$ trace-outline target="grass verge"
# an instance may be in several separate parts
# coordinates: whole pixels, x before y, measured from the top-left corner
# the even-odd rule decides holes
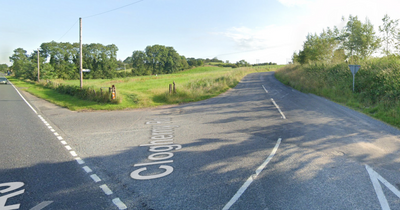
[[[75,111],[92,110],[117,110],[153,107],[164,105],[191,102],[207,99],[218,95],[236,86],[245,75],[256,72],[261,72],[270,71],[272,68],[254,68],[250,67],[233,69],[209,66],[207,67],[199,67],[174,74],[170,74],[154,76],[146,76],[110,79],[84,80],[84,87],[88,87],[92,90],[100,91],[101,88],[107,88],[115,85],[117,92],[117,97],[120,103],[103,103],[80,99],[76,97],[59,93],[53,89],[46,88],[45,85],[28,81],[23,81],[12,77],[8,79],[16,86],[36,96],[58,105]],[[51,82],[67,85],[79,86],[79,80],[55,80]],[[176,94],[169,94],[169,84],[176,83]]]
[[[360,63],[361,67],[355,77],[355,92],[352,91],[353,77],[347,63],[335,64],[325,64],[295,65],[288,65],[278,70],[275,74],[276,78],[285,84],[291,86],[299,91],[312,93],[329,99],[338,103],[345,105],[396,127],[400,129],[400,83],[398,82],[400,78],[400,60],[395,57],[386,57],[382,58],[374,58]]]

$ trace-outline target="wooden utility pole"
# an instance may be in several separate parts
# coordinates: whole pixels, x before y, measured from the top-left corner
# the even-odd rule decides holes
[[[80,33],[79,37],[80,43],[80,66],[79,70],[80,72],[80,87],[82,90],[83,86],[83,71],[82,73],[83,66],[82,53],[83,55],[82,50],[82,18],[79,18],[80,26],[80,31],[79,29]]]
[[[37,50],[37,58],[38,62],[37,60],[38,70],[38,79],[37,79],[39,83],[40,81],[40,71],[39,56],[39,47]]]

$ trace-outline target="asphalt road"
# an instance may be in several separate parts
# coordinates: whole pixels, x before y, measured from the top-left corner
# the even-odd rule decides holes
[[[87,176],[85,171],[78,167],[76,162],[56,137],[42,121],[34,111],[30,108],[10,84],[6,85],[2,84],[0,88],[0,138],[1,144],[0,151],[0,209],[46,209],[117,209],[98,188],[93,182],[91,178]]]
[[[195,103],[151,109],[109,112],[73,112],[25,94],[35,110],[48,121],[71,149],[67,151],[33,112],[25,107],[25,111],[42,131],[37,135],[49,135],[46,147],[55,142],[53,147],[44,150],[65,158],[59,162],[71,165],[69,171],[74,171],[73,180],[81,179],[80,184],[71,185],[69,189],[86,193],[79,198],[85,198],[100,193],[103,200],[95,205],[108,209],[263,209],[400,209],[400,176],[399,165],[400,131],[390,126],[320,97],[299,92],[281,84],[273,77],[273,72],[252,74],[245,77],[237,87],[215,98]],[[70,209],[86,209],[95,202],[88,199]],[[53,170],[57,173],[63,173],[58,164],[50,164],[46,170]],[[49,162],[49,158],[35,159],[37,165]],[[29,125],[17,123],[18,133]],[[13,181],[21,180],[28,183],[28,179],[16,177]],[[9,170],[14,171],[12,158],[10,162]],[[33,166],[16,166],[24,170]],[[49,180],[48,186],[58,185]],[[52,195],[59,196],[59,191],[53,191]],[[105,191],[101,186],[107,186],[110,191]],[[10,117],[22,113],[10,113]],[[75,152],[76,156],[69,155],[71,151]],[[47,198],[40,197],[44,200],[58,200]],[[20,151],[14,158],[22,156]],[[38,136],[34,139],[46,139]]]

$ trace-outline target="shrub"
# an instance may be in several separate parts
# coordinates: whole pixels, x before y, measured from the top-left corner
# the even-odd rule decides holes
[[[77,97],[78,98],[85,100],[95,101],[101,103],[120,103],[120,101],[118,98],[114,100],[111,99],[111,96],[108,90],[106,91],[97,91],[92,87],[84,87],[81,89],[80,87],[72,85],[68,85],[60,83],[50,81],[48,82],[41,83],[44,87],[52,89],[62,94],[65,94]]]

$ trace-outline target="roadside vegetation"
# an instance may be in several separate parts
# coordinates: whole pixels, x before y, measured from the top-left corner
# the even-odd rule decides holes
[[[400,128],[400,30],[397,28],[399,20],[391,20],[388,15],[385,15],[382,26],[378,27],[383,36],[377,36],[368,20],[364,23],[358,20],[357,16],[349,18],[347,24],[341,31],[337,28],[325,30],[319,35],[308,35],[301,51],[293,55],[293,65],[288,65],[278,70],[275,75],[278,80],[301,91],[315,94],[332,100],[350,107],[373,117]],[[362,66],[355,76],[355,91],[352,90],[353,80],[353,76],[349,68],[348,64],[356,64]],[[372,57],[378,53],[381,52],[382,56]]]
[[[50,82],[43,80],[39,83],[33,81],[17,79],[9,76],[9,80],[18,87],[34,95],[61,106],[74,110],[118,110],[151,107],[172,104],[177,104],[202,100],[216,96],[236,86],[245,75],[256,72],[269,71],[273,69],[268,66],[229,68],[225,68],[214,66],[203,66],[172,74],[142,76],[111,79],[96,79],[84,80],[84,85],[87,89],[83,93],[79,93],[79,80],[49,80]],[[117,98],[111,103],[104,103],[88,99],[84,100],[79,95],[84,95],[88,96],[95,91],[98,94],[101,88],[108,93],[108,87],[115,85],[117,93]],[[173,84],[174,81],[176,85],[176,94],[169,94],[169,84]],[[77,91],[78,95],[71,96],[68,92],[73,92]],[[60,91],[53,87],[62,87]],[[275,65],[274,68],[282,67]],[[109,98],[109,95],[105,98]]]
[[[0,65],[0,70],[10,75],[9,80],[19,87],[39,97],[72,110],[115,110],[151,107],[169,104],[176,104],[206,99],[217,95],[235,86],[247,74],[259,71],[267,71],[277,67],[276,63],[266,63],[255,66],[243,60],[233,63],[225,62],[216,58],[187,58],[177,53],[174,48],[161,45],[148,46],[142,51],[136,50],[123,61],[117,59],[118,48],[115,44],[106,45],[93,43],[83,45],[83,69],[87,70],[83,74],[83,88],[80,87],[80,59],[78,43],[53,42],[41,43],[40,49],[29,54],[22,48],[17,48],[10,58],[12,66]],[[112,98],[109,89],[113,84],[116,88],[116,98]],[[175,91],[173,95],[169,93],[169,85],[175,83]]]

